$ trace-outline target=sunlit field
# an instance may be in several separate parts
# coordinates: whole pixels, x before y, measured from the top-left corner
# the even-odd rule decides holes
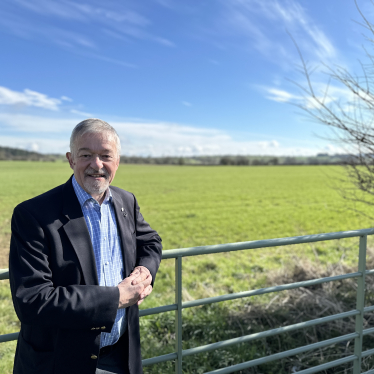
[[[214,167],[121,165],[112,184],[135,193],[145,219],[158,231],[163,240],[164,250],[196,246],[244,241],[366,228],[372,226],[372,220],[351,209],[350,205],[341,197],[333,186],[336,179],[342,172],[338,166],[267,166],[263,167],[219,166]],[[270,275],[300,263],[317,263],[326,270],[331,264],[342,263],[346,266],[353,266],[357,256],[357,240],[350,240],[309,245],[238,252],[189,258],[184,261],[183,272],[183,301],[262,287],[272,282]],[[0,268],[6,268],[10,233],[10,221],[13,209],[19,203],[65,182],[72,173],[67,163],[17,162],[0,162],[0,170],[4,176],[0,196]],[[173,351],[173,312],[161,317],[154,317],[142,320],[142,338],[149,330],[163,336],[163,341],[157,341],[149,336],[142,341],[144,358]],[[142,309],[174,302],[174,262],[166,259],[161,265],[152,295],[142,304]],[[13,312],[7,280],[2,282],[0,289],[0,334],[18,331],[19,325]],[[0,344],[0,373],[11,373],[15,342]],[[209,309],[200,308],[201,314],[192,310],[184,312],[186,319],[207,323],[209,315],[217,321],[216,306]],[[146,368],[145,372],[162,373],[172,370],[169,365],[162,368]],[[265,296],[261,299],[254,299],[253,303],[268,303],[273,296]],[[199,342],[205,344],[217,341],[213,332],[210,341]],[[370,208],[363,205],[360,209],[370,215]],[[226,361],[221,361],[222,366],[231,362],[225,353]],[[196,372],[191,363],[187,372]],[[226,303],[236,308],[240,304]],[[213,370],[208,364],[204,370]],[[210,361],[205,357],[202,361]]]

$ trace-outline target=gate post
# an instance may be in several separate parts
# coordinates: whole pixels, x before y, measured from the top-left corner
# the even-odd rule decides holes
[[[176,343],[176,348],[177,358],[175,362],[175,374],[182,374],[182,257],[178,256],[175,260],[175,302],[177,305],[177,309],[175,312],[175,321]]]
[[[361,312],[356,317],[355,332],[360,335],[355,339],[354,354],[357,358],[354,362],[353,370],[353,374],[361,374],[361,356],[362,352],[363,332],[364,309],[365,303],[365,283],[366,261],[367,235],[363,235],[365,236],[360,236],[358,270],[362,274],[357,280],[357,294],[356,309]]]

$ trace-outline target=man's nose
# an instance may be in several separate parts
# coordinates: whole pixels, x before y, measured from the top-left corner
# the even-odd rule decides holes
[[[103,165],[103,163],[99,155],[97,155],[93,157],[91,161],[91,167],[96,170],[98,171],[98,170],[102,169]]]

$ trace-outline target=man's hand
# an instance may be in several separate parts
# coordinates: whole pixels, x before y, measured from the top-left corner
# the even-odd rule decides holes
[[[150,285],[152,280],[152,276],[143,271],[137,268],[133,270],[133,272],[130,276],[124,279],[118,286],[120,294],[119,301],[119,309],[128,307],[136,303],[140,304],[140,303],[151,291],[152,287]],[[150,286],[151,290],[149,291]]]
[[[132,283],[134,285],[138,284],[141,278],[145,276],[147,280],[149,278],[151,283],[152,279],[152,276],[150,272],[146,267],[142,266],[139,266],[134,269],[133,274],[138,271],[140,272],[140,276],[133,280]],[[137,305],[140,305],[144,300],[152,291],[152,287],[150,284],[146,287],[145,287],[140,296],[137,302]]]

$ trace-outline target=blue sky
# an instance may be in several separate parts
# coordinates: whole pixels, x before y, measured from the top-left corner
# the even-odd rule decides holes
[[[64,153],[68,150],[69,136],[74,126],[83,119],[90,117],[105,119],[116,128],[122,141],[123,154],[148,156],[175,155],[251,154],[286,155],[311,155],[321,152],[340,152],[338,145],[320,138],[328,134],[328,129],[312,121],[293,104],[301,103],[301,94],[294,83],[306,84],[297,69],[300,61],[289,33],[294,38],[308,63],[316,68],[312,81],[318,89],[327,81],[321,61],[331,66],[337,64],[354,72],[359,70],[359,59],[364,60],[365,29],[356,22],[361,20],[353,0],[311,0],[307,1],[285,0],[153,0],[133,1],[1,0],[0,5],[0,145],[47,152]],[[331,100],[347,100],[347,93],[341,87],[331,85]],[[374,15],[374,7],[369,0],[358,0],[359,6],[368,18]]]

